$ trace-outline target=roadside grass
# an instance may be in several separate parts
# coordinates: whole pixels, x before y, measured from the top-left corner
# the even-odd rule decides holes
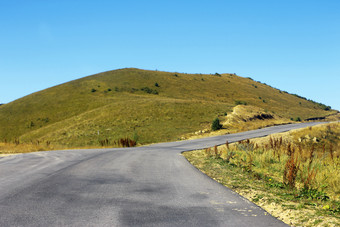
[[[52,150],[56,148],[54,147],[50,147],[44,144],[39,145],[37,144],[23,144],[5,143],[0,143],[0,154],[9,154],[26,153],[38,151]]]
[[[303,119],[313,117],[326,116],[337,112],[333,110],[326,110],[318,104],[273,88],[259,82],[232,74],[191,74],[143,70],[130,68],[111,71],[89,76],[34,93],[10,103],[0,106],[0,142],[14,143],[17,139],[22,143],[30,143],[34,141],[50,142],[55,147],[59,146],[69,148],[93,146],[98,146],[100,141],[105,140],[114,141],[120,138],[133,137],[136,133],[139,138],[139,144],[172,141],[180,139],[183,135],[207,128],[210,128],[212,120],[218,117],[223,121],[224,113],[231,113],[233,107],[239,104],[243,106],[255,106],[262,109],[267,113],[274,115],[286,122],[291,118],[299,117]],[[232,127],[224,129],[234,132]],[[247,130],[248,126],[244,125],[243,130]]]
[[[54,145],[46,143],[42,143],[35,141],[36,142],[28,143],[0,143],[0,156],[3,155],[9,155],[14,154],[27,153],[43,151],[60,150],[64,150],[69,149],[68,147],[59,145]],[[103,148],[108,148],[113,146],[88,146],[86,147],[79,147],[79,149],[90,149]],[[74,149],[78,149],[77,147],[72,148]]]
[[[219,116],[220,122],[222,123],[222,127],[220,130],[214,131],[211,130],[211,124],[201,125],[206,127],[198,131],[187,134],[182,136],[182,138],[187,139],[195,139],[204,137],[222,135],[241,132],[263,128],[278,125],[286,124],[295,123],[289,119],[281,117],[276,114],[268,112],[263,109],[259,107],[248,105],[238,105],[233,108],[232,112],[227,113],[226,111],[223,116]]]
[[[52,145],[49,141],[45,142],[37,141],[29,143],[21,143],[17,140],[16,143],[0,143],[0,155],[6,155],[24,153],[37,152],[41,151],[62,150],[70,149],[68,146],[55,145]],[[84,146],[80,147],[72,147],[71,149],[97,149],[110,148],[133,147],[137,146],[137,142],[135,140],[128,138],[121,138],[115,141],[108,141],[107,139],[100,141],[99,142],[100,145],[87,146],[85,148]]]
[[[339,149],[340,141],[340,123],[333,123],[325,125],[316,126],[264,138],[245,141],[197,151],[182,153],[193,165],[212,178],[235,191],[251,201],[262,207],[274,216],[291,225],[298,226],[340,226],[340,153]]]

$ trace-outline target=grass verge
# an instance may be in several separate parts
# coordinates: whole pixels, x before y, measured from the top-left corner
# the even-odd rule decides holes
[[[340,226],[340,173],[339,142],[340,124],[336,123],[323,126],[319,126],[257,140],[249,141],[202,150],[182,153],[191,163],[203,172],[220,183],[228,187],[263,208],[274,216],[290,225],[299,226]]]

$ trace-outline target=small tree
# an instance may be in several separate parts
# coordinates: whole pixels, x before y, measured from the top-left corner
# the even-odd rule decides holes
[[[222,124],[221,126],[220,121],[217,117],[213,122],[212,125],[212,130],[214,131],[218,130],[222,128]]]

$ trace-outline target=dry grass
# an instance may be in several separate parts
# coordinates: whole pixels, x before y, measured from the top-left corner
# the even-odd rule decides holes
[[[336,112],[332,110],[326,111],[320,105],[273,88],[267,85],[231,74],[211,75],[176,73],[131,69],[123,69],[101,73],[83,78],[35,93],[5,105],[0,106],[0,141],[9,142],[18,139],[22,142],[29,143],[33,141],[49,141],[55,146],[77,147],[98,146],[100,141],[107,139],[111,141],[126,137],[131,137],[137,132],[140,144],[144,144],[177,140],[183,135],[210,127],[212,120],[218,117],[223,120],[225,112],[230,113],[233,107],[238,103],[245,103],[249,106],[256,106],[262,109],[267,113],[276,116],[275,122],[284,119],[299,117],[303,118],[323,116]],[[254,121],[262,127],[268,124],[261,121]],[[249,125],[244,125],[242,130],[247,130]]]
[[[50,150],[59,149],[59,148],[54,147],[46,145],[47,144],[38,144],[40,145],[34,144],[23,144],[5,143],[0,143],[0,154],[9,154],[26,153],[40,151]]]
[[[236,105],[231,113],[227,113],[227,116],[221,116],[220,119],[223,125],[222,129],[217,131],[211,131],[211,124],[204,125],[205,128],[193,133],[190,133],[183,136],[182,139],[194,139],[211,136],[221,135],[235,133],[257,129],[263,128],[271,126],[285,124],[294,122],[289,119],[281,117],[275,114],[267,112],[261,108],[249,105]]]
[[[319,225],[338,226],[340,222],[340,153],[339,149],[340,141],[340,122],[297,130],[289,133],[285,133],[264,138],[216,147],[204,150],[184,153],[188,160],[208,175],[238,192],[253,201],[289,224],[293,225],[312,226]]]

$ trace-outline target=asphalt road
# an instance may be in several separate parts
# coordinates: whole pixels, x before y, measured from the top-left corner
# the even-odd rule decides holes
[[[245,139],[264,136],[297,128],[311,126],[319,123],[307,123],[273,127],[241,133],[194,140],[157,144],[143,147],[119,149],[77,150],[40,152],[10,156],[0,158],[0,226],[285,226],[285,224],[271,216],[262,209],[201,173],[182,156],[180,152],[208,147],[228,142],[234,142]]]

